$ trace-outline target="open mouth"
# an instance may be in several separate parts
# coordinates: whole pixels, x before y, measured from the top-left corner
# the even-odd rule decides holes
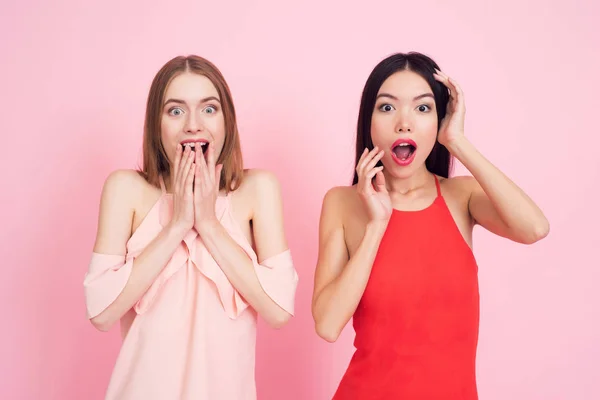
[[[185,142],[181,143],[182,149],[184,152],[187,146],[191,148],[191,150],[198,151],[198,149],[201,149],[202,153],[205,155],[207,151],[209,143],[206,141],[187,141],[189,142]]]
[[[398,140],[392,147],[392,151],[393,157],[396,162],[401,165],[407,165],[411,163],[414,158],[416,151],[417,147],[415,142],[411,140]]]

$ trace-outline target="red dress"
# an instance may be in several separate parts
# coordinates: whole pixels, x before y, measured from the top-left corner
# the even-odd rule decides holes
[[[353,318],[353,324],[356,334],[354,355],[335,395],[334,400],[358,399],[363,400],[438,400],[477,400],[475,365],[479,320],[478,268],[472,252],[457,227],[441,194],[439,183],[436,176],[437,197],[432,205],[422,211],[408,212],[394,210],[379,248],[366,289]]]

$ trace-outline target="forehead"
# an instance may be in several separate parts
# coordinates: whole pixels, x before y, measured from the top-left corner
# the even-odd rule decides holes
[[[426,93],[433,93],[428,83],[421,75],[409,70],[403,70],[395,73],[386,79],[380,88],[378,93],[387,93],[395,96],[399,98],[407,97],[411,98]]]
[[[166,88],[165,95],[165,100],[169,98],[174,98],[191,101],[213,96],[219,98],[217,89],[208,77],[193,73],[185,72],[175,77]]]

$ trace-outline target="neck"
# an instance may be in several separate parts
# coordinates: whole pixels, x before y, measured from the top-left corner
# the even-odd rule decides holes
[[[433,174],[427,170],[423,163],[423,166],[410,176],[405,178],[399,178],[392,176],[384,170],[385,179],[388,192],[393,193],[397,193],[403,195],[409,194],[411,192],[422,188],[428,185],[433,176]]]

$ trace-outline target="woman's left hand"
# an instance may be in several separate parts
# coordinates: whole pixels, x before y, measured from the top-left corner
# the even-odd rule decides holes
[[[217,198],[219,191],[221,173],[223,165],[216,165],[215,152],[213,143],[208,143],[207,156],[205,157],[201,150],[196,153],[196,167],[194,185],[194,203],[195,217],[194,228],[200,233],[203,226],[206,226],[217,221],[216,217],[215,208]]]
[[[464,138],[464,124],[466,111],[463,91],[456,82],[440,71],[436,71],[434,75],[435,79],[442,83],[448,88],[450,97],[447,106],[446,114],[441,123],[437,140],[449,150],[454,143]]]

